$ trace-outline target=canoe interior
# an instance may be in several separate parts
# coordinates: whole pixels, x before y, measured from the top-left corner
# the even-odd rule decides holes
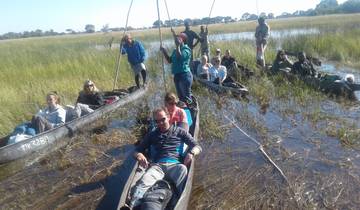
[[[118,210],[125,209],[125,203],[129,195],[130,190],[136,183],[141,177],[144,172],[139,166],[137,161],[133,161],[134,159],[131,153],[128,159],[132,159],[133,164],[132,164],[129,175],[127,176],[127,180],[123,187],[123,190],[119,200]],[[183,191],[174,208],[176,210],[180,210],[187,209],[188,204],[190,197],[192,187],[193,175],[194,172],[195,158],[188,169],[188,174],[185,186]],[[190,126],[189,131],[193,136],[197,140],[199,132],[199,106],[197,101],[194,97],[194,101],[196,102],[196,107],[190,109],[193,120],[193,124]]]
[[[125,104],[137,99],[143,95],[144,95],[148,88],[147,87],[138,89],[130,87],[125,94],[124,91],[116,90],[113,94],[119,96],[120,99],[110,104],[101,107],[95,110],[94,112],[73,120],[55,128],[44,132],[35,136],[13,144],[6,145],[8,137],[3,137],[0,142],[2,147],[0,147],[0,164],[5,163],[21,158],[30,154],[36,152],[43,150],[47,150],[55,145],[61,145],[60,141],[66,136],[72,136],[76,130],[81,128],[98,119],[105,114],[110,112]],[[67,139],[62,141],[69,141]]]

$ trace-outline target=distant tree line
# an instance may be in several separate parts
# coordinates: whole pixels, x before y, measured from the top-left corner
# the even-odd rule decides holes
[[[175,19],[163,21],[158,21],[158,20],[153,23],[152,27],[158,27],[159,25],[163,27],[172,27],[179,26],[183,25],[185,21],[189,21],[193,25],[202,25],[220,23],[226,23],[240,21],[257,20],[260,15],[269,19],[280,18],[296,17],[301,16],[312,16],[329,14],[348,13],[360,13],[360,0],[348,0],[342,4],[338,4],[337,0],[322,0],[314,9],[309,9],[305,11],[301,10],[296,11],[292,13],[284,12],[280,15],[276,16],[272,13],[267,14],[263,12],[259,15],[247,13],[242,14],[241,18],[234,18],[234,19],[230,16],[219,16],[211,18],[207,17],[200,19]],[[52,30],[47,31],[43,31],[39,29],[32,31],[26,31],[18,33],[10,32],[0,35],[0,40],[9,39],[23,38],[34,37],[49,36],[69,34],[88,33],[92,33],[96,32],[95,26],[91,24],[86,24],[83,32],[77,32],[71,29],[66,29],[66,33],[63,32],[59,33]],[[102,27],[100,31],[105,33],[113,31],[123,31],[125,27],[120,27],[110,28],[108,24],[107,24]],[[140,28],[134,28],[130,26],[126,29],[129,31],[137,29],[146,29],[146,27]]]
[[[292,13],[284,12],[280,15],[278,16],[274,16],[274,14],[270,12],[267,16],[266,13],[261,13],[259,16],[261,16],[265,17],[269,19],[278,18],[286,18],[290,17],[307,16],[313,16],[330,14],[351,13],[359,13],[360,11],[360,0],[349,0],[345,2],[342,4],[338,4],[337,0],[321,0],[321,2],[313,9],[309,9],[305,11],[301,10],[298,10]],[[256,14],[244,13],[241,18],[241,20],[256,20],[258,17]]]

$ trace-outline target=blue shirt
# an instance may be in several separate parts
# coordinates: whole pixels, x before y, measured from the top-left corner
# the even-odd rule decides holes
[[[134,40],[133,39],[132,44],[125,43],[122,47],[121,52],[123,54],[127,54],[128,56],[128,60],[131,65],[135,65],[141,63],[142,63],[145,61],[146,55],[145,50],[143,46],[139,41]]]
[[[159,129],[157,129],[148,133],[136,148],[135,151],[137,152],[144,153],[147,149],[152,154],[150,155],[153,162],[157,163],[162,162],[172,162],[179,163],[181,160],[182,151],[183,143],[187,144],[190,150],[195,146],[198,146],[198,144],[190,134],[186,131],[180,127],[175,126],[171,126],[167,133],[161,133]]]
[[[191,58],[191,49],[185,44],[180,47],[181,54],[181,58],[177,58],[176,53],[176,48],[173,52],[170,58],[172,58],[171,59],[172,67],[171,65],[172,74],[174,74],[174,75],[179,73],[190,72],[190,66],[189,66]]]

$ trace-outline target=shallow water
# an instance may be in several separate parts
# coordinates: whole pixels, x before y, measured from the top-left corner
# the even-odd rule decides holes
[[[360,83],[360,73],[359,69],[355,69],[353,68],[335,64],[336,63],[327,62],[323,62],[321,66],[320,68],[319,66],[319,70],[330,73],[335,74],[337,74],[343,77],[347,74],[353,74],[355,77],[355,81],[356,83]],[[358,100],[360,100],[360,91],[356,91],[355,94],[356,95]]]
[[[360,205],[360,159],[359,146],[344,143],[336,136],[328,134],[341,127],[356,129],[360,129],[360,106],[356,104],[344,104],[328,99],[322,101],[312,100],[303,105],[298,104],[293,98],[280,99],[271,97],[270,105],[264,112],[252,97],[249,102],[242,101],[226,96],[219,97],[215,94],[202,91],[196,92],[201,106],[200,116],[204,117],[206,113],[211,113],[212,120],[218,121],[222,128],[227,131],[224,139],[199,137],[204,152],[197,158],[192,195],[189,209],[358,209]],[[121,179],[126,172],[126,158],[130,153],[133,144],[144,130],[139,123],[145,113],[162,103],[163,89],[161,78],[158,83],[152,85],[152,91],[143,99],[123,108],[86,128],[82,129],[70,142],[67,146],[41,158],[28,162],[26,167],[19,167],[12,163],[0,169],[2,173],[0,181],[0,209],[115,209],[121,192],[119,187],[122,183]],[[257,145],[223,116],[226,116],[263,146],[265,152],[283,172],[286,180],[264,156]],[[320,69],[328,72],[347,73],[354,73],[357,79],[360,75],[353,69],[340,67],[326,61]],[[202,132],[207,128],[207,124],[201,124]],[[319,119],[314,120],[313,116],[321,115]],[[158,45],[154,42],[154,49]]]

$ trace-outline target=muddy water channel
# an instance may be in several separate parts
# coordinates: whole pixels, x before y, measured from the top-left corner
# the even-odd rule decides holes
[[[199,85],[195,85],[195,93],[198,97],[201,105],[201,125],[200,141],[204,151],[197,159],[190,209],[358,209],[360,193],[360,154],[357,146],[344,143],[338,137],[331,135],[331,131],[345,125],[350,125],[359,129],[360,108],[357,104],[344,105],[332,100],[326,100],[321,102],[309,101],[304,105],[298,105],[296,100],[288,99],[272,98],[269,107],[264,111],[250,95],[249,101],[235,99],[228,95],[219,96],[208,91]],[[145,120],[149,110],[161,103],[163,93],[158,91],[161,87],[153,85],[152,90],[146,98],[129,105],[83,129],[71,139],[68,145],[41,158],[31,165],[19,170],[3,175],[0,182],[0,209],[115,209],[121,192],[120,187],[124,180],[122,178],[126,171],[127,156],[131,153],[132,144],[139,139],[145,128],[142,124]],[[243,132],[250,136],[261,144],[263,149],[282,172],[284,176],[265,157],[258,145],[251,140]],[[11,168],[9,163],[3,170]],[[218,134],[210,133],[209,128]]]

